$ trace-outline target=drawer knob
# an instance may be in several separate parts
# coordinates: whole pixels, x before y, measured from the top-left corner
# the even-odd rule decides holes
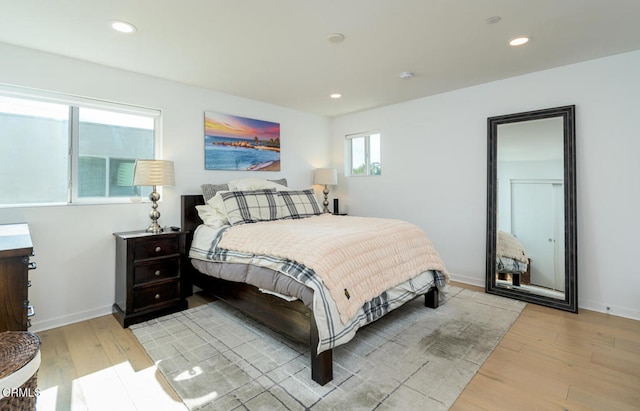
[[[156,246],[155,250],[156,252],[160,252],[161,251],[161,247],[160,246]]]
[[[156,300],[160,299],[160,294],[156,294],[155,297]]]
[[[156,270],[154,274],[156,275],[154,276],[158,276],[162,273],[161,272],[160,270]]]

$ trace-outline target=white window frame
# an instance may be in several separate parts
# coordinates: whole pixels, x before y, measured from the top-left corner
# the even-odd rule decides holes
[[[345,136],[345,151],[346,155],[345,164],[345,176],[350,177],[360,177],[379,176],[382,174],[371,174],[371,150],[370,135],[379,135],[381,141],[382,136],[380,131],[371,131],[369,132],[363,132],[351,134]],[[353,174],[353,139],[364,138],[365,148],[365,174]],[[380,150],[380,156],[382,160],[381,148]]]
[[[133,200],[129,197],[78,197],[78,182],[79,144],[79,108],[87,108],[148,117],[153,118],[154,130],[154,159],[162,159],[162,110],[158,109],[83,97],[41,90],[3,84],[0,84],[0,95],[13,98],[32,100],[65,105],[69,106],[69,160],[67,188],[67,199],[66,203],[58,202],[52,203],[0,204],[0,208],[31,207],[57,205],[100,204],[129,203]],[[156,189],[161,193],[162,187]],[[106,156],[108,169],[109,159]],[[144,194],[141,201],[145,201]]]

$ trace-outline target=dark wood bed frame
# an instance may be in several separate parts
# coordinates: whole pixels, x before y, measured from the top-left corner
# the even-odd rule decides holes
[[[183,288],[186,296],[192,295],[194,285],[225,302],[238,309],[248,316],[266,325],[275,331],[285,335],[296,341],[310,345],[312,379],[322,386],[333,379],[332,350],[327,350],[320,353],[316,352],[319,339],[314,317],[311,310],[299,300],[289,301],[261,292],[255,287],[247,284],[222,280],[201,273],[193,266],[186,255],[182,265],[183,281]],[[195,228],[202,223],[195,206],[205,204],[202,195],[181,195],[181,228],[187,232],[186,250],[190,249]],[[432,308],[438,308],[438,289],[434,286],[425,295],[425,306]]]

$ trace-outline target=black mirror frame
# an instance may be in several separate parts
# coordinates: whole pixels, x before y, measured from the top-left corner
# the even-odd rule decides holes
[[[487,293],[503,296],[571,312],[578,313],[577,254],[576,178],[575,116],[575,105],[566,106],[498,116],[488,118],[487,129],[488,140],[487,191],[486,284],[485,289]],[[564,133],[564,207],[565,219],[564,224],[565,246],[565,296],[564,300],[496,286],[495,262],[496,257],[497,191],[497,134],[498,126],[502,124],[549,118],[562,116]]]

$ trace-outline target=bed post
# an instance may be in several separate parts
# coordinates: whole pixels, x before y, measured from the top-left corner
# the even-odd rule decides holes
[[[181,263],[182,278],[181,292],[183,299],[193,295],[193,274],[198,272],[192,265],[188,256],[193,239],[194,232],[198,225],[202,223],[197,211],[196,206],[205,204],[204,199],[202,195],[181,195],[181,229],[186,232],[185,249]]]
[[[425,295],[425,306],[431,308],[438,308],[439,304],[439,291],[437,287],[433,286]]]
[[[311,365],[312,379],[319,384],[324,386],[333,379],[333,373],[332,350],[330,349],[317,354],[319,339],[316,322],[312,311],[310,318],[310,347]]]

